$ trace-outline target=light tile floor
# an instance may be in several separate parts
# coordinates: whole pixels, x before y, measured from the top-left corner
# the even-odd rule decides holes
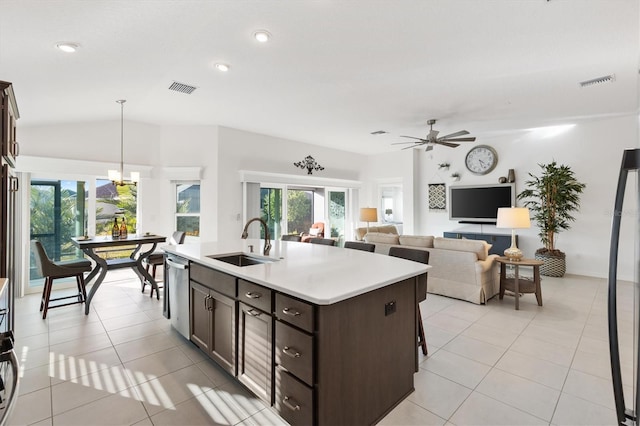
[[[568,275],[562,279],[543,277],[543,307],[536,306],[534,294],[521,297],[521,311],[515,311],[513,297],[507,296],[501,302],[497,297],[482,306],[430,294],[421,307],[430,352],[428,357],[421,357],[420,370],[415,376],[415,391],[381,421],[386,425],[601,425],[615,425],[609,365],[606,313],[606,285],[605,280]],[[132,272],[111,271],[93,301],[90,314],[85,317],[83,304],[51,310],[46,321],[39,316],[39,294],[18,299],[16,309],[16,348],[21,364],[20,398],[9,424],[66,425],[194,425],[198,424],[247,425],[284,424],[282,420],[174,331],[162,316],[162,302],[141,293],[137,278]],[[619,290],[624,376],[632,376],[632,287],[630,283],[621,283]]]

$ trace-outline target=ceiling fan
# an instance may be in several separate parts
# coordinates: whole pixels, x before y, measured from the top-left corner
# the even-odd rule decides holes
[[[438,137],[438,132],[432,128],[436,121],[435,119],[431,119],[426,122],[430,126],[430,130],[425,139],[421,138],[409,136],[400,136],[407,138],[416,139],[415,141],[405,142],[398,142],[392,144],[414,144],[412,145],[401,149],[407,149],[416,147],[422,145],[427,145],[426,151],[432,150],[434,145],[438,144],[453,148],[459,146],[459,142],[472,142],[477,139],[474,137],[458,137],[469,134],[469,131],[463,130],[450,134],[444,136]]]

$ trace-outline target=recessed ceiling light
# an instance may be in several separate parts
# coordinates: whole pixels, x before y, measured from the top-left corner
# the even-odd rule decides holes
[[[66,53],[72,53],[76,52],[79,47],[80,46],[76,43],[66,42],[61,42],[56,44],[56,47],[62,51]]]
[[[226,64],[222,63],[216,63],[215,65],[216,69],[217,69],[222,72],[227,72],[230,68],[230,66]]]
[[[265,43],[269,41],[271,37],[271,35],[268,31],[264,30],[258,30],[253,33],[254,37],[257,41],[261,43]]]

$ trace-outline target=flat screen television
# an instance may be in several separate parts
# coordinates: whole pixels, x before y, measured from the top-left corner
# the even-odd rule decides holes
[[[469,186],[450,186],[449,192],[450,200],[449,219],[465,223],[496,223],[497,217],[497,211],[499,207],[508,207],[515,206],[515,183],[508,184],[483,185]]]

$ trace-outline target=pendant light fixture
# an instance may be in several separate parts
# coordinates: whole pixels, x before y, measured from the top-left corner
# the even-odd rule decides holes
[[[131,172],[131,177],[130,181],[124,181],[124,163],[123,156],[124,148],[123,150],[124,130],[123,132],[124,125],[123,114],[124,104],[127,100],[117,100],[116,102],[120,104],[121,108],[121,122],[120,165],[120,170],[108,170],[108,177],[114,185],[121,186],[132,184],[136,185],[139,180],[140,176],[139,172]]]

